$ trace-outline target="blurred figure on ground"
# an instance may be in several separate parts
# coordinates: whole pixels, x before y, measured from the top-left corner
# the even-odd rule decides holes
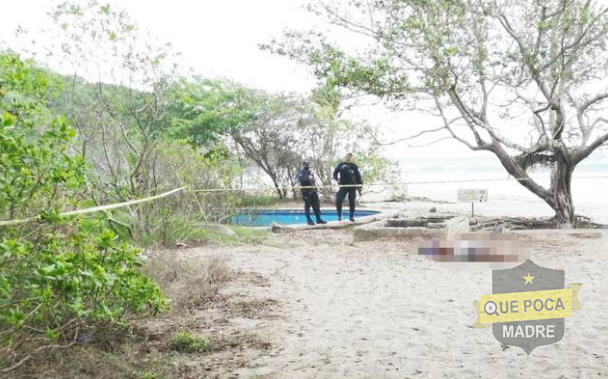
[[[310,214],[310,208],[312,207],[314,212],[317,224],[326,224],[326,222],[321,219],[320,202],[318,191],[316,187],[314,176],[310,168],[309,162],[305,160],[303,163],[303,167],[299,172],[297,177],[301,187],[302,196],[304,201],[305,213],[308,225],[315,225]]]
[[[345,156],[344,160],[337,165],[333,173],[333,177],[339,183],[340,187],[336,195],[336,208],[339,222],[342,218],[342,204],[348,194],[350,217],[350,221],[355,221],[354,217],[356,200],[356,192],[358,191],[360,196],[363,182],[357,165],[352,162],[353,154],[349,153]]]

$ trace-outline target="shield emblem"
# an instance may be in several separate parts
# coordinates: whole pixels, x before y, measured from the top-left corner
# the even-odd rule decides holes
[[[493,294],[504,294],[508,293],[564,289],[565,283],[565,271],[540,267],[529,259],[519,266],[513,268],[501,270],[493,270],[492,277],[492,284]],[[536,347],[555,343],[561,340],[564,334],[565,318],[553,318],[549,319],[496,323],[492,324],[492,330],[495,338],[503,344],[520,347],[529,355]],[[552,333],[536,333],[539,331],[552,330]],[[528,331],[535,331],[529,334]]]

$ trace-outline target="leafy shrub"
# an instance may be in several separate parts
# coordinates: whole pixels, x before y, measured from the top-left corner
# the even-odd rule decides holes
[[[133,209],[122,208],[112,212],[112,222],[107,224],[125,240],[133,241],[142,246],[172,246],[177,242],[200,240],[210,240],[204,225],[225,221],[230,215],[235,214],[239,195],[236,191],[210,192],[183,191],[176,195],[159,199],[153,202],[144,203]],[[160,193],[166,190],[184,187],[194,189],[233,188],[240,169],[231,157],[221,153],[224,149],[220,146],[204,154],[184,141],[178,140],[163,140],[157,142],[154,147],[155,161],[148,170],[155,173],[154,187],[160,189],[153,193],[128,194],[125,198],[142,197]],[[95,198],[102,203],[110,203],[123,200],[112,196],[110,190],[109,194],[93,193]],[[112,185],[112,189],[121,187]]]
[[[179,195],[161,199],[152,203],[144,204],[138,209],[138,219],[133,228],[136,241],[144,245],[155,245],[170,246],[177,241],[200,240],[207,239],[200,235],[204,224],[223,221],[234,212],[237,196],[231,191],[224,192],[184,192]],[[157,176],[156,185],[165,188],[176,188],[187,186],[192,189],[233,188],[235,179],[240,169],[232,159],[223,153],[223,149],[220,145],[204,154],[183,141],[162,140],[156,147],[157,160],[153,169]]]
[[[75,132],[62,116],[56,116],[46,106],[46,100],[56,88],[50,76],[14,55],[0,53],[0,220],[11,220],[34,217],[34,222],[0,226],[0,358],[10,360],[19,358],[21,348],[29,353],[43,352],[46,348],[77,340],[79,329],[103,324],[123,322],[129,312],[137,313],[145,311],[157,312],[165,306],[165,300],[156,283],[137,270],[141,264],[137,256],[140,250],[126,244],[118,244],[114,233],[101,227],[100,221],[58,217],[61,211],[78,206],[85,194],[86,184],[83,158],[69,155],[69,151]],[[35,350],[28,342],[36,340]]]

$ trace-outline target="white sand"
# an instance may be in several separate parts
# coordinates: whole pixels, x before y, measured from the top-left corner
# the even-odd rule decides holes
[[[459,188],[476,188],[487,189],[489,193],[489,202],[474,205],[477,211],[492,216],[533,216],[538,217],[553,216],[554,212],[547,204],[520,184],[512,179],[505,181],[467,182],[461,183],[435,184],[416,184],[408,186],[408,195],[413,196],[422,196],[430,198],[453,202],[457,201],[457,192]],[[585,177],[580,179],[575,179],[572,185],[573,197],[576,213],[592,218],[597,222],[608,224],[608,180],[603,176],[595,178]],[[441,175],[443,176],[415,177],[412,181],[437,180],[451,180],[472,179],[468,177],[452,176]],[[547,189],[549,185],[548,175],[535,176],[536,181]],[[461,204],[453,209],[460,209],[466,212],[470,211],[470,204]],[[370,195],[370,200],[374,198]]]
[[[532,247],[532,259],[539,265],[556,269],[566,269],[566,283],[580,282],[584,284],[578,296],[584,310],[574,312],[566,321],[566,331],[561,343],[537,348],[529,357],[518,347],[502,348],[489,329],[471,329],[476,317],[472,302],[482,295],[491,293],[491,270],[459,270],[409,254],[410,245],[406,242],[369,242],[352,245],[349,232],[342,230],[315,230],[273,236],[264,246],[224,248],[199,248],[193,254],[221,254],[229,258],[229,265],[239,271],[259,273],[269,280],[267,285],[245,288],[235,283],[225,292],[242,293],[254,298],[278,300],[278,318],[255,320],[237,318],[228,320],[234,325],[265,336],[273,345],[272,349],[259,355],[253,354],[249,365],[234,372],[239,377],[290,378],[505,378],[599,378],[608,376],[608,329],[606,300],[608,293],[607,234],[601,240],[561,235],[556,232],[531,233],[522,237]]]

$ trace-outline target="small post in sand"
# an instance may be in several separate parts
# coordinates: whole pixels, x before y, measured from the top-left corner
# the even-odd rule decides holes
[[[476,217],[475,216],[474,206],[475,202],[487,202],[488,198],[488,189],[458,189],[457,198],[459,202],[471,202],[471,208],[472,218]]]

